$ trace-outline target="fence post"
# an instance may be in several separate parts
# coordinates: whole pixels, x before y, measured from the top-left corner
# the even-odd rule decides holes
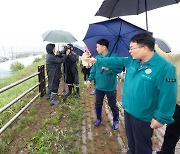
[[[39,92],[42,94],[39,96],[43,97],[46,93],[46,89],[45,76],[45,66],[43,65],[39,66],[38,67],[38,73],[39,71],[38,79],[40,84],[39,87]]]

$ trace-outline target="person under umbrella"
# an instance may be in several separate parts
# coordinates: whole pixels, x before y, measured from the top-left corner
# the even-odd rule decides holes
[[[55,44],[51,44],[51,43],[46,45],[47,56],[46,57],[46,68],[48,79],[48,86],[47,99],[50,99],[50,105],[60,104],[59,103],[59,101],[57,99],[57,94],[59,86],[60,81],[61,69],[61,64],[66,61],[67,56],[69,53],[69,51],[66,51],[66,54],[60,55],[56,55],[56,53]]]
[[[134,154],[152,154],[152,143],[151,138],[153,133],[153,129],[161,128],[164,124],[169,124],[173,122],[173,114],[175,109],[177,94],[177,81],[176,70],[175,66],[160,56],[154,49],[155,43],[155,39],[148,33],[141,33],[132,37],[130,41],[130,49],[131,57],[126,58],[122,57],[98,58],[90,58],[86,60],[89,62],[94,62],[97,66],[101,66],[108,67],[113,70],[114,69],[125,67],[126,69],[126,75],[125,80],[123,85],[122,104],[124,111],[125,128],[128,141],[128,149],[127,153]]]
[[[89,50],[85,50],[85,51],[82,55],[82,71],[84,75],[84,83],[85,85],[90,74],[90,70],[92,66],[92,63],[89,63],[85,61],[86,58],[90,58],[91,56],[91,54]]]
[[[102,112],[103,100],[106,94],[108,101],[108,103],[111,109],[113,116],[113,124],[112,126],[113,130],[117,130],[119,127],[119,110],[116,104],[116,98],[117,78],[117,74],[121,72],[122,72],[122,68],[120,68],[113,70],[109,69],[109,67],[103,67],[103,65],[98,65],[94,64],[90,72],[90,75],[87,82],[87,88],[89,88],[91,81],[94,80],[95,82],[96,96],[96,100],[95,105],[96,115],[97,119],[95,120],[94,125],[96,127],[98,127],[102,121]],[[114,57],[118,56],[114,53],[108,52],[109,43],[108,40],[104,39],[101,39],[97,41],[96,49],[99,54],[96,58],[102,59],[109,56],[111,53],[111,57]],[[101,71],[104,70],[103,72]]]
[[[75,84],[76,88],[76,96],[77,98],[80,97],[80,88],[79,83],[78,68],[77,69],[78,56],[77,54],[73,52],[73,45],[71,44],[67,44],[66,51],[70,52],[69,53],[69,54],[64,64],[65,81],[68,85],[68,93],[65,95],[68,96],[72,93],[73,84]]]

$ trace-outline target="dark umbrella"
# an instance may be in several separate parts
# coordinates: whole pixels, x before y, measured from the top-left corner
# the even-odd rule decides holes
[[[164,40],[159,38],[155,38],[155,41],[159,48],[165,52],[169,53],[170,51],[171,53],[171,48],[168,43]]]
[[[77,44],[73,44],[73,50],[77,55],[82,56],[83,52],[84,54],[84,49],[78,45]]]
[[[104,0],[101,6],[95,15],[98,16],[103,16],[108,18],[112,18],[114,17],[132,15],[136,15],[140,14],[144,12],[146,13],[146,27],[148,31],[148,26],[147,11],[149,11],[158,8],[170,5],[179,3],[180,1],[180,0]]]
[[[96,56],[98,54],[96,50],[96,43],[98,40],[103,38],[108,40],[109,42],[109,46],[108,50],[116,53],[120,56],[125,56],[123,57],[130,56],[129,52],[129,48],[130,40],[135,34],[141,33],[147,31],[123,20],[119,18],[114,18],[116,19],[113,19],[105,21],[92,24],[90,24],[87,32],[83,40],[90,51],[92,55],[92,56]]]

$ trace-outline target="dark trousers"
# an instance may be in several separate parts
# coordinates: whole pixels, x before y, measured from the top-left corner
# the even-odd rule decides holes
[[[102,107],[103,103],[104,96],[106,95],[108,100],[108,104],[110,107],[112,112],[114,113],[119,112],[119,110],[116,104],[116,92],[118,91],[114,90],[116,91],[106,91],[96,90],[96,101],[95,106],[98,107]]]
[[[83,67],[84,79],[84,81],[87,81],[88,77],[89,77],[91,68],[89,68]]]
[[[134,117],[129,114],[125,111],[124,113],[125,123],[125,127],[126,133],[128,140],[128,145],[129,149],[127,153],[128,154],[152,154],[152,143],[151,138],[153,133],[153,129],[150,128],[150,124],[149,122],[145,122]]]
[[[48,79],[48,91],[49,95],[51,92],[58,93],[59,86],[60,82],[60,74],[57,74],[55,71],[57,70],[49,70],[47,71]]]
[[[166,131],[165,132],[163,145],[162,145],[160,154],[174,154],[176,145],[179,140],[180,136],[180,107],[177,103],[176,106],[175,111],[173,117],[175,121],[171,124],[167,125]]]

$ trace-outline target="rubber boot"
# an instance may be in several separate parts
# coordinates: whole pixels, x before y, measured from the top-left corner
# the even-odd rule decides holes
[[[80,96],[80,88],[78,87],[76,87],[76,98],[79,98]]]
[[[113,123],[112,128],[113,130],[117,130],[119,127],[119,112],[115,112],[114,114],[113,112]]]
[[[96,107],[96,114],[97,118],[95,122],[94,121],[94,126],[97,127],[99,126],[102,120],[101,113],[102,115],[102,107]]]
[[[57,97],[57,93],[55,93],[51,92],[50,100],[50,104],[51,106],[54,105],[59,104],[59,101]]]
[[[72,94],[72,85],[68,85],[68,94],[67,92],[66,97]]]
[[[48,90],[47,89],[46,99],[49,100],[51,95],[51,92]]]

